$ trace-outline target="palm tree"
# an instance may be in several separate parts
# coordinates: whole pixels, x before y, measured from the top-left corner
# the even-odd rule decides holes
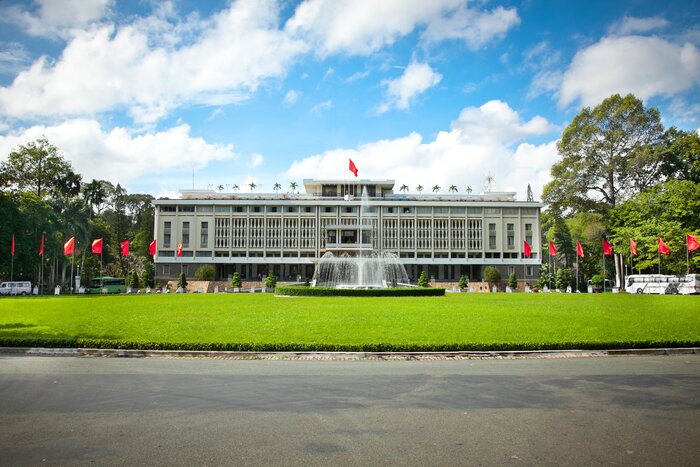
[[[404,193],[408,191],[409,187],[405,184],[401,186],[399,190]]]
[[[471,186],[467,186],[466,190],[467,194],[471,194],[473,190],[472,190]]]
[[[439,192],[439,191],[441,187],[439,185],[435,185],[432,189],[432,190],[434,193]]]
[[[298,184],[295,182],[291,182],[289,186],[290,188],[292,193],[295,193],[295,191],[298,187]]]
[[[419,193],[423,193],[422,192],[424,188],[422,185],[418,185],[416,189]]]
[[[458,190],[456,185],[451,185],[449,188],[449,192],[454,193],[456,193]]]
[[[222,192],[223,191],[224,187],[221,183],[217,188],[219,192]]]
[[[257,184],[254,183],[256,182],[252,182],[247,185],[251,188],[250,189],[252,193],[257,187]]]
[[[240,188],[238,184],[233,184],[232,186],[232,190],[234,191],[238,191]]]
[[[281,184],[277,182],[273,185],[274,192],[275,191],[277,194],[281,188]]]

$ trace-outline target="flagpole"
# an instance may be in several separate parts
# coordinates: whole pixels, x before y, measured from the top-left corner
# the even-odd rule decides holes
[[[606,290],[606,282],[605,284],[606,276],[606,263],[605,259],[606,259],[605,253],[603,253],[603,273],[604,271],[603,278],[603,292],[607,291]]]
[[[74,282],[74,248],[71,254],[72,259],[71,264],[71,275],[69,285],[70,283],[70,291],[71,295],[73,294]]]
[[[688,244],[688,240],[686,237],[686,257],[687,271],[687,275],[691,274],[690,273],[689,264],[689,251]]]
[[[658,273],[660,276],[661,272],[661,254],[658,246],[657,246],[658,264]]]
[[[579,288],[579,257],[578,252],[577,250],[576,261],[576,292],[578,292]]]

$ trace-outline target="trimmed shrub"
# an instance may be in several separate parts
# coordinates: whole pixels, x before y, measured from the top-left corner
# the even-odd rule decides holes
[[[465,289],[469,286],[469,282],[467,277],[464,275],[462,275],[459,280],[458,285],[459,288],[461,289]]]
[[[139,277],[136,271],[134,271],[130,274],[128,282],[128,286],[133,289],[138,289],[139,287]]]
[[[212,281],[215,275],[215,271],[213,266],[209,264],[206,264],[199,267],[195,272],[195,278],[200,281]]]
[[[276,295],[285,296],[337,297],[339,296],[354,297],[408,296],[418,297],[425,296],[445,296],[445,289],[441,288],[398,288],[376,289],[341,289],[330,287],[281,286],[276,288]]]
[[[556,288],[560,290],[565,290],[568,286],[572,285],[572,277],[571,270],[567,268],[562,268],[557,270],[555,282],[556,284]]]
[[[234,272],[231,279],[230,286],[233,288],[240,288],[241,286],[241,280],[240,275],[238,272]]]
[[[590,280],[590,283],[595,286],[602,286],[604,281],[603,276],[601,275],[593,275]]]
[[[276,276],[272,270],[270,270],[265,278],[264,283],[266,288],[273,289],[276,287],[277,280]]]
[[[430,284],[428,280],[426,271],[422,271],[419,277],[417,285],[420,287],[430,287]]]
[[[154,264],[150,261],[146,261],[144,268],[143,279],[144,277],[144,285],[147,287],[154,287]]]
[[[494,285],[500,283],[501,279],[501,274],[497,267],[489,266],[484,269],[483,278],[484,282],[488,282],[490,285]]]
[[[517,277],[515,273],[511,273],[508,278],[508,287],[514,291],[517,289]]]
[[[188,283],[184,272],[182,272],[179,277],[178,282],[178,288],[182,289],[182,292],[186,292],[186,287]]]

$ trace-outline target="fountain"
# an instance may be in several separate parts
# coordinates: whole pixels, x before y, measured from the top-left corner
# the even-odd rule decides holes
[[[379,252],[374,249],[376,238],[372,221],[367,215],[369,211],[369,199],[365,186],[362,195],[358,230],[359,234],[358,238],[360,247],[358,251],[353,253],[345,251],[337,255],[332,252],[326,252],[320,259],[315,269],[312,281],[313,286],[355,289],[379,289],[400,286],[408,286],[408,277],[404,266],[395,253]],[[370,245],[368,249],[363,248],[364,245]]]

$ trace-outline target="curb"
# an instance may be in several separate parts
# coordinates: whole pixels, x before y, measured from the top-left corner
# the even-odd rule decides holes
[[[0,356],[80,357],[133,358],[180,358],[230,360],[294,360],[317,361],[342,361],[365,360],[389,361],[440,360],[472,360],[517,359],[568,358],[627,356],[647,356],[700,354],[700,347],[682,348],[621,349],[599,350],[557,350],[446,352],[248,352],[226,351],[215,352],[209,351],[143,350],[111,349],[4,347],[0,347]]]

